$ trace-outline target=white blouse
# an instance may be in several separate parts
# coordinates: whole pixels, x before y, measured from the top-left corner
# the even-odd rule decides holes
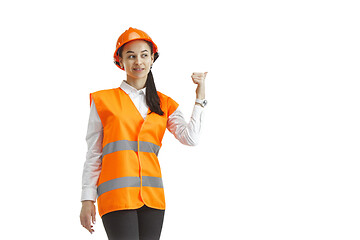
[[[86,160],[84,164],[82,179],[82,186],[81,201],[88,200],[96,201],[97,193],[97,186],[96,186],[101,170],[102,138],[103,140],[103,128],[102,123],[96,109],[94,101],[92,100],[86,138],[88,149],[86,156]],[[167,124],[167,129],[183,144],[190,146],[195,146],[199,141],[203,111],[204,108],[195,104],[189,123],[186,122],[182,113],[179,109],[179,107],[168,117]],[[148,109],[145,96],[146,92],[146,88],[138,90],[127,83],[124,80],[119,87],[127,93],[142,116],[145,119]]]

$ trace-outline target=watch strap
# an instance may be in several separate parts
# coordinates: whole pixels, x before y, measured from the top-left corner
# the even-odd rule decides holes
[[[204,100],[196,99],[196,103],[198,103],[203,107],[205,107],[207,103],[207,100],[203,99]]]

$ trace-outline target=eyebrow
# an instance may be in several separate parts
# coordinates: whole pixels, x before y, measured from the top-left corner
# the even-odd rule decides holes
[[[129,53],[135,53],[132,51],[127,51],[126,54]],[[144,51],[140,51],[143,52],[148,52],[148,50],[142,50]]]

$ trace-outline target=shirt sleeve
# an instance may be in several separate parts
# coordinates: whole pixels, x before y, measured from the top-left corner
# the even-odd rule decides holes
[[[101,170],[101,160],[102,150],[103,130],[103,126],[101,120],[99,116],[93,99],[91,101],[90,115],[89,118],[86,140],[88,148],[86,155],[86,160],[84,164],[83,170],[82,181],[82,186],[81,201],[87,200],[91,200],[95,202],[97,197],[97,183]]]
[[[201,131],[202,117],[204,108],[200,106],[195,104],[193,110],[192,115],[189,122],[187,123],[184,118],[183,113],[179,109],[179,107],[168,117],[167,128],[182,144],[190,146],[194,146],[198,144]]]

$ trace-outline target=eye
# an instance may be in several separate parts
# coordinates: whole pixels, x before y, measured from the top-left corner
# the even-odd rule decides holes
[[[128,58],[130,59],[136,56],[132,55],[129,55]]]
[[[148,56],[148,54],[144,54],[141,56],[146,57]]]

